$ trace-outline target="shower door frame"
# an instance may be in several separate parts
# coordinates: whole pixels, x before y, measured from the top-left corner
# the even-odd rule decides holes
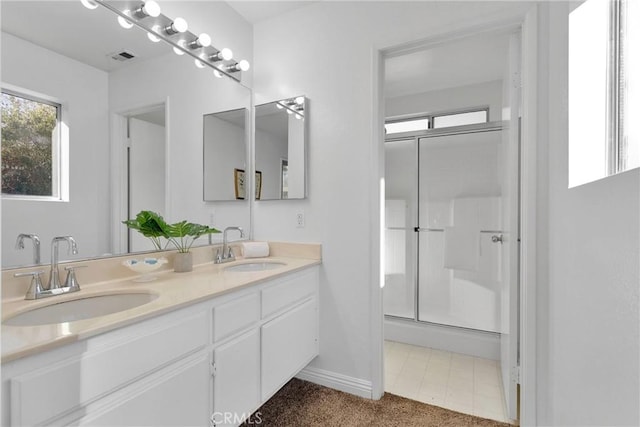
[[[503,128],[502,122],[494,122],[483,123],[442,128],[430,129],[420,131],[396,133],[385,137],[384,143],[407,141],[411,140],[415,143],[416,161],[416,168],[417,174],[416,178],[415,197],[418,202],[416,205],[416,222],[419,223],[420,207],[419,199],[420,195],[420,181],[419,177],[420,169],[419,143],[420,139],[455,135],[470,134],[489,132],[501,132]],[[414,301],[413,314],[413,318],[394,315],[384,313],[384,306],[383,309],[383,315],[385,319],[391,319],[409,322],[419,325],[433,325],[439,327],[444,327],[488,334],[499,336],[501,332],[489,331],[461,326],[420,320],[419,317],[419,297],[420,293],[419,280],[420,267],[419,263],[420,249],[419,239],[417,237],[412,245],[415,249],[413,256],[416,260],[412,273]],[[413,228],[415,233],[419,233],[421,230],[419,224],[408,228]],[[482,230],[482,232],[501,232],[496,230]]]

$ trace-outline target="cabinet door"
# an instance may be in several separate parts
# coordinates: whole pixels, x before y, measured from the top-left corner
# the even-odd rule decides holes
[[[251,412],[257,409],[259,402],[260,358],[260,340],[259,329],[255,329],[238,337],[214,350],[214,388],[213,405],[214,411],[212,417],[215,426],[232,426],[239,425],[243,419],[251,415]]]
[[[267,400],[290,379],[306,366],[318,353],[317,335],[318,329],[317,306],[316,299],[313,298],[267,323],[262,328],[262,397],[263,401]]]
[[[210,417],[209,407],[210,377],[210,363],[206,353],[192,361],[178,368],[169,368],[165,374],[158,379],[147,384],[138,384],[134,386],[137,390],[131,391],[131,395],[98,414],[89,414],[70,425],[92,426],[208,426]]]

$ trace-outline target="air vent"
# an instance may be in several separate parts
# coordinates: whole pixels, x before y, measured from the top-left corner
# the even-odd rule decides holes
[[[130,51],[122,50],[124,51],[116,52],[112,53],[107,56],[109,56],[113,59],[117,61],[121,61],[121,62],[130,60],[135,58],[136,56],[135,54]]]

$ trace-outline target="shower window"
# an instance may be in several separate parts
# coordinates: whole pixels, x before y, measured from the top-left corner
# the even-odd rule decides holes
[[[385,125],[386,134],[392,134],[404,132],[420,131],[430,129],[430,118],[417,118],[403,120],[399,121],[395,121],[387,122]]]
[[[429,129],[469,125],[484,123],[489,122],[489,107],[482,107],[484,108],[470,109],[455,112],[437,113],[430,114],[418,117],[404,118],[396,118],[387,120],[385,124],[385,130],[387,135],[407,132],[412,132],[425,131]]]
[[[433,128],[440,128],[484,123],[488,122],[488,109],[481,110],[435,116],[433,118]]]

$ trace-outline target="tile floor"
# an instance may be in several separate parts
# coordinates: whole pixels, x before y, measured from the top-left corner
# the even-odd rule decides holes
[[[492,360],[385,340],[385,391],[422,402],[481,417],[505,422],[509,422],[506,413],[499,362]]]

